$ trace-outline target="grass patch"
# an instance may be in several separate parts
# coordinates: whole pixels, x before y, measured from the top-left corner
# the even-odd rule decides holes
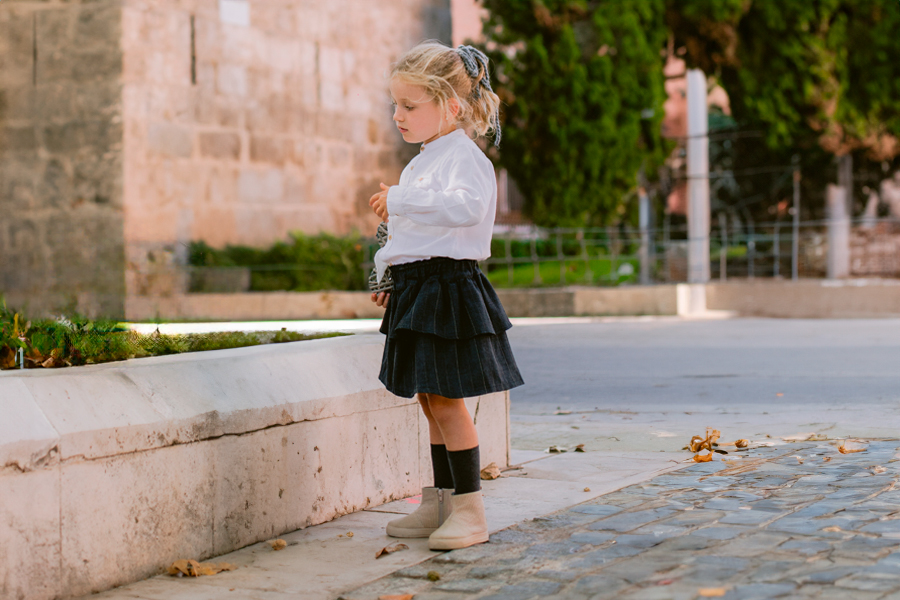
[[[499,288],[549,286],[572,285],[614,285],[636,281],[639,268],[638,260],[620,259],[615,262],[616,275],[610,276],[613,271],[613,261],[609,259],[588,260],[587,266],[584,260],[551,261],[539,263],[540,283],[535,282],[535,274],[534,263],[514,264],[512,283],[509,282],[508,266],[500,264],[489,265],[487,276],[492,285]],[[631,266],[631,274],[619,274],[618,270],[624,263]],[[561,277],[561,261],[563,271],[564,277]],[[588,265],[590,269],[590,277],[587,272]]]
[[[223,332],[203,334],[169,335],[156,332],[146,335],[127,329],[117,322],[108,320],[94,320],[78,317],[29,321],[0,303],[0,369],[15,369],[24,361],[25,368],[53,368],[112,362],[135,358],[235,348],[267,344],[292,342],[348,335],[341,333],[305,334],[289,331]]]

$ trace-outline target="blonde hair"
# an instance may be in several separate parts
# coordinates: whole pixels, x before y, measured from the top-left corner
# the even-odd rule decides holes
[[[435,41],[427,41],[416,46],[403,55],[392,67],[390,79],[399,78],[407,83],[423,87],[444,112],[452,98],[459,102],[459,111],[456,117],[458,123],[474,130],[477,136],[483,136],[493,130],[495,146],[499,144],[501,133],[499,118],[500,99],[491,89],[488,67],[488,58],[480,51],[470,46],[460,46],[454,49]]]

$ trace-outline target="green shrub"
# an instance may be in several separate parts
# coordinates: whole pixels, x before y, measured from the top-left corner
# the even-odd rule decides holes
[[[273,343],[281,343],[345,335],[337,333],[309,335],[290,331],[223,332],[206,334],[168,335],[157,332],[145,335],[127,329],[117,322],[106,320],[92,320],[79,316],[54,320],[46,319],[29,322],[17,312],[8,309],[0,298],[0,370],[17,368],[17,352],[22,349],[26,368],[50,368],[110,362],[133,358],[242,347]]]
[[[372,241],[363,238],[357,233],[342,238],[324,233],[313,236],[295,233],[288,242],[277,242],[268,248],[254,248],[246,246],[227,246],[223,249],[216,249],[201,241],[190,243],[188,261],[192,267],[221,268],[245,267],[250,271],[249,291],[272,291],[279,290],[302,291],[331,290],[366,290],[366,276],[361,265],[371,254]],[[196,285],[192,285],[192,291],[203,291]]]

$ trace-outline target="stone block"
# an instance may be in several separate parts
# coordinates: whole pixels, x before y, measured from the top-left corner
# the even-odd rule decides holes
[[[250,158],[252,161],[265,162],[276,164],[283,165],[290,150],[287,140],[265,136],[261,136],[253,135],[250,141]]]
[[[0,449],[0,469],[13,469],[19,472],[29,472],[55,464],[58,453],[59,436],[35,401],[20,377],[14,376],[0,376],[0,403],[4,408],[4,418],[0,423],[0,440],[4,441]]]
[[[218,65],[216,83],[218,93],[227,96],[242,98],[247,97],[247,71],[245,67],[227,63]]]
[[[71,63],[67,65],[61,61],[57,66],[62,72],[69,71],[72,81],[79,83],[85,83],[101,81],[118,78],[122,72],[122,56],[119,52],[107,51],[98,51],[89,53],[79,53],[70,59]]]
[[[150,152],[163,156],[177,158],[190,158],[193,151],[193,143],[191,131],[185,127],[165,122],[155,122],[148,125],[147,138],[147,147]]]
[[[99,53],[119,54],[122,31],[122,8],[120,4],[115,2],[103,2],[80,6],[74,17],[72,43],[71,47],[84,51],[87,50]]]
[[[61,478],[62,588],[70,595],[86,594],[151,576],[175,560],[187,557],[205,558],[212,555],[215,511],[210,510],[218,484],[216,454],[209,445],[182,445],[158,450],[63,465]],[[116,565],[113,570],[102,565]]]
[[[68,594],[61,585],[63,575],[60,552],[60,477],[58,464],[52,468],[45,468],[22,474],[0,470],[0,537],[3,546],[0,555],[0,597],[9,599],[58,598]],[[0,374],[0,381],[7,376]]]
[[[0,84],[5,86],[17,81],[31,83],[31,70],[32,64],[31,59],[33,47],[33,15],[27,11],[4,10],[4,14],[0,24]],[[27,60],[21,58],[26,56]]]
[[[88,459],[104,457],[147,448],[146,429],[141,430],[140,426],[151,426],[159,420],[161,415],[128,378],[104,365],[97,365],[52,373],[55,377],[40,376],[29,372],[24,378],[23,384],[59,435],[59,450],[61,459],[66,460],[76,456]],[[151,447],[159,442],[150,440]]]
[[[235,437],[224,437],[214,443],[216,463],[224,466],[217,475],[219,487],[214,513],[220,516],[215,525],[216,553],[222,552],[276,536],[281,533],[325,522],[338,516],[415,494],[419,487],[419,467],[416,460],[408,463],[403,459],[417,456],[418,436],[408,435],[417,428],[417,406],[408,405],[394,408],[360,412],[341,419],[321,419]]]
[[[219,159],[223,159],[236,160],[240,158],[241,150],[241,140],[238,134],[230,132],[206,132],[199,134],[199,147],[201,156]]]
[[[37,148],[37,142],[35,128],[30,126],[26,127],[6,127],[0,128],[0,153],[7,154],[29,154],[34,152]]]
[[[259,170],[246,168],[241,170],[238,180],[238,196],[240,201],[244,203],[279,203],[284,195],[284,175],[280,170],[274,169]]]

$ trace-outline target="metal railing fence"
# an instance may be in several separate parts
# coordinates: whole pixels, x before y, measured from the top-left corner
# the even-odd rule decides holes
[[[480,264],[493,284],[502,287],[643,284],[687,281],[688,242],[686,226],[665,226],[646,230],[623,227],[593,228],[552,228],[520,227],[495,233],[492,242],[492,256]],[[770,277],[781,278],[819,278],[827,275],[829,233],[827,221],[808,221],[795,224],[790,221],[736,225],[721,222],[714,223],[709,236],[711,279]],[[172,292],[226,292],[310,289],[297,287],[297,282],[316,277],[325,267],[320,264],[291,264],[230,267],[173,266],[163,271],[138,271],[133,274],[150,295],[161,286]],[[850,276],[900,277],[900,219],[854,220],[850,225]],[[342,275],[348,289],[364,290],[378,245],[372,240],[363,240],[358,274]]]

